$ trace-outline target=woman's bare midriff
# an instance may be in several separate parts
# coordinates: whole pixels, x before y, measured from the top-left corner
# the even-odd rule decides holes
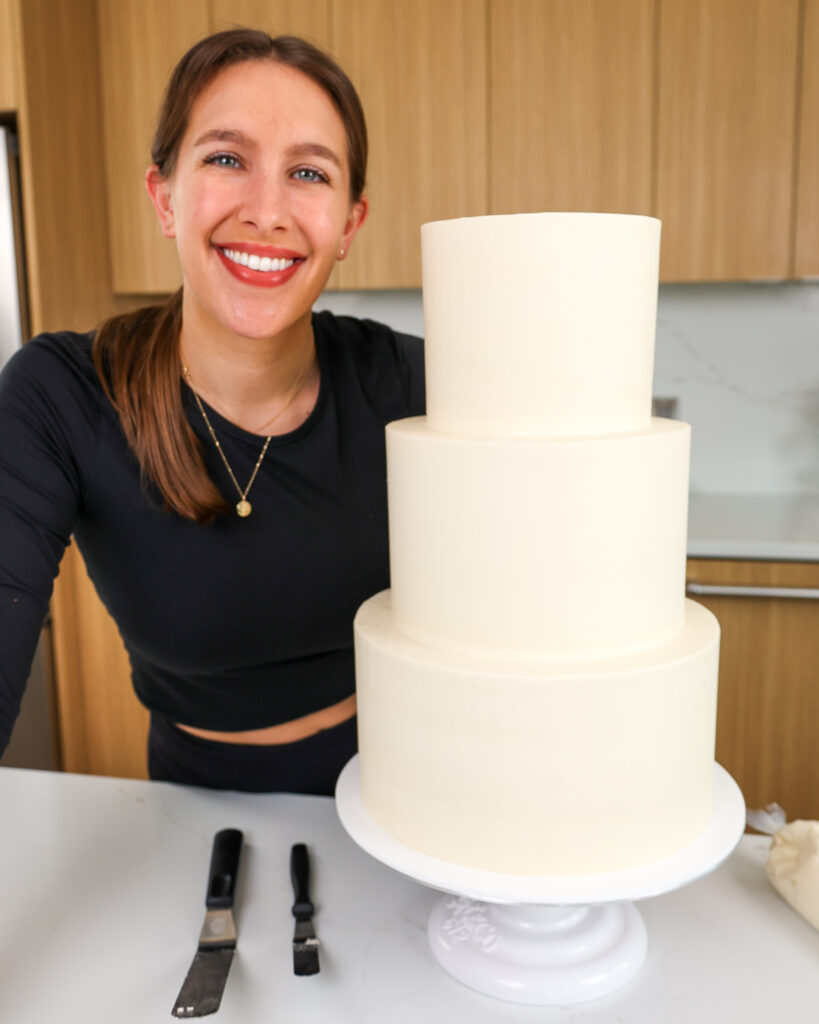
[[[223,742],[263,745],[271,745],[297,742],[349,720],[356,713],[356,696],[352,695],[341,702],[291,721],[260,729],[234,732],[211,731],[177,723],[177,727],[201,738]]]

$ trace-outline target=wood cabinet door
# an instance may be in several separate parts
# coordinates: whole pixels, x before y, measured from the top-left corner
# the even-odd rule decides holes
[[[76,545],[72,544],[67,550],[62,562],[55,592],[54,615],[54,648],[61,766],[65,771],[133,778],[147,778],[147,750],[148,712],[138,701],[132,687],[128,657],[116,626],[97,596]]]
[[[654,1],[646,0],[491,0],[490,39],[491,212],[497,214],[558,210],[651,214],[652,106],[654,63]]]
[[[819,600],[771,595],[770,588],[819,590],[819,565],[812,563],[790,563],[689,560],[687,574],[688,584],[760,588],[762,596],[690,594],[714,612],[721,625],[717,736],[717,759],[739,783],[749,808],[763,807],[774,801],[782,806],[789,818],[819,818],[819,756],[816,749],[819,726]]]
[[[794,161],[798,52],[799,0],[659,0],[657,215],[663,222],[661,277],[667,281],[718,281],[783,278],[789,274]]]
[[[793,277],[819,277],[819,0],[806,0],[802,34],[800,112],[798,131],[797,196],[795,222],[795,245]]]
[[[19,101],[17,77],[17,61],[19,42],[17,19],[17,0],[0,0],[0,111],[17,111]]]
[[[162,236],[143,178],[148,167],[155,120],[167,80],[176,62],[190,45],[210,30],[208,0],[97,0],[109,220],[112,284],[113,292],[123,294],[170,293],[182,284],[175,242]]]
[[[264,31],[271,35],[295,35],[304,38],[323,49],[331,49],[330,30],[330,10],[327,0],[211,0],[212,30],[217,31],[238,27],[248,27]]]
[[[333,0],[332,40],[335,55],[358,89],[367,118],[370,149],[368,188],[370,207],[368,221],[354,241],[350,255],[338,268],[333,280],[341,288],[394,288],[421,287],[420,226],[425,221],[488,214],[486,155],[486,9],[483,0],[415,0],[411,3],[383,0]]]

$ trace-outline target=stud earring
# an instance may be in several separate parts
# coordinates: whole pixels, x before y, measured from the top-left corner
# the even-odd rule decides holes
[[[339,248],[337,257],[339,260],[343,259],[346,254],[346,250],[343,248]]]

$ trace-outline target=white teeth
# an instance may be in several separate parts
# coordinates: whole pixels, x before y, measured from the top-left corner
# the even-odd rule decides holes
[[[223,248],[222,251],[227,258],[236,263],[263,272],[273,272],[283,270],[292,265],[296,261],[293,259],[261,257],[255,254],[250,254]]]

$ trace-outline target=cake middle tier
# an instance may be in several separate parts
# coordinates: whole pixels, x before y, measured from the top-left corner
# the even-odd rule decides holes
[[[572,438],[501,439],[436,432],[421,417],[393,422],[387,428],[391,586],[395,627],[407,637],[439,649],[526,658],[587,659],[608,657],[656,646],[675,635],[683,625],[690,431],[688,424],[655,418],[648,429],[625,434]]]

